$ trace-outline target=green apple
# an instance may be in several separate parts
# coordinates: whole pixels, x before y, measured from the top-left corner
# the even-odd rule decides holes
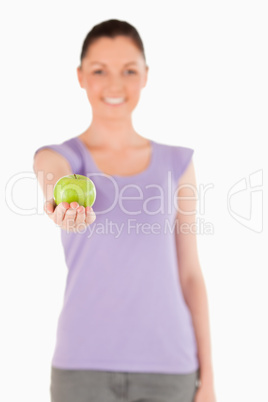
[[[54,187],[54,191],[53,193],[55,202],[58,206],[62,202],[66,202],[70,204],[72,202],[76,202],[84,207],[91,206],[94,204],[96,197],[96,189],[94,183],[87,177],[82,175],[76,174],[64,176],[57,181]]]

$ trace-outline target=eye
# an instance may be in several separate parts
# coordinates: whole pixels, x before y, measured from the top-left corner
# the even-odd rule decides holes
[[[136,74],[136,71],[134,70],[133,70],[130,69],[126,71],[131,74],[132,76],[132,74]]]
[[[98,74],[103,72],[103,70],[96,70],[92,73],[98,75],[100,75]]]

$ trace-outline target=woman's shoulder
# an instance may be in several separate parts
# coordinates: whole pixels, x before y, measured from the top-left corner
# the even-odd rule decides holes
[[[41,150],[46,149],[50,149],[60,151],[65,151],[71,153],[69,154],[74,154],[78,152],[79,148],[78,143],[78,139],[77,141],[78,136],[74,136],[61,141],[59,141],[51,142],[44,145],[43,145],[36,150],[36,153]]]
[[[82,159],[81,148],[79,147],[79,143],[77,140],[77,136],[73,136],[75,137],[68,138],[60,142],[60,141],[47,144],[40,147],[36,150],[34,156],[40,151],[43,150],[53,151],[56,152],[62,156],[67,160],[74,170],[78,172],[80,170],[81,166]]]
[[[178,145],[167,143],[163,143],[156,141],[154,141],[157,147],[160,151],[161,152],[171,158],[182,158],[190,156],[194,153],[194,149],[192,147],[184,145]]]
[[[190,162],[192,158],[193,152],[194,154],[194,149],[188,146],[182,145],[177,145],[166,143],[155,142],[158,149],[158,158],[160,163],[168,167],[174,172],[176,179],[180,177],[182,173],[183,173]]]

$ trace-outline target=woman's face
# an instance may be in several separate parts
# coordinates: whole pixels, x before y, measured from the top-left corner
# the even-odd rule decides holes
[[[129,38],[122,36],[112,38],[103,37],[99,39],[91,45],[82,61],[82,65],[77,68],[78,79],[81,87],[85,89],[92,108],[93,115],[97,115],[100,117],[112,117],[116,118],[125,117],[132,112],[138,103],[141,91],[146,84],[147,80],[148,68],[140,51]]]

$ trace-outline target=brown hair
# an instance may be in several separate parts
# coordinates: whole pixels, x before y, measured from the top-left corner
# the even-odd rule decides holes
[[[102,22],[94,26],[88,34],[84,40],[80,57],[81,64],[84,57],[85,57],[90,45],[100,38],[103,37],[115,38],[117,36],[125,36],[130,38],[141,52],[146,63],[145,53],[143,43],[139,34],[135,27],[125,21],[121,21],[116,19],[111,19]]]

